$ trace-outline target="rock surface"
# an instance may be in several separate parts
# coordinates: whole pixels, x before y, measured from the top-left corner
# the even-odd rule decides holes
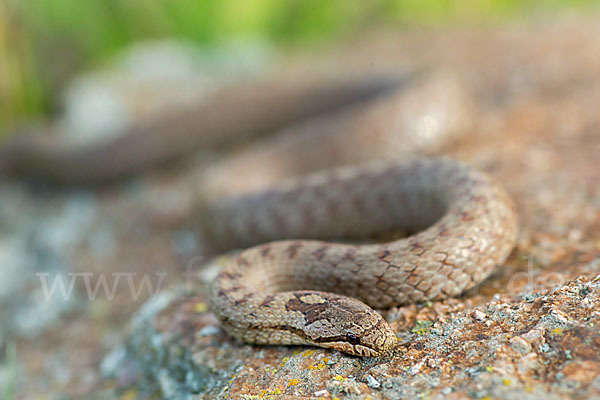
[[[469,300],[454,300],[430,305],[406,307],[389,311],[388,318],[399,333],[404,345],[387,358],[363,360],[328,351],[283,347],[261,348],[235,343],[220,330],[199,296],[158,296],[145,306],[151,308],[162,302],[154,311],[134,320],[128,348],[145,378],[136,384],[142,387],[157,385],[166,398],[189,398],[195,394],[200,398],[279,398],[284,395],[294,398],[489,398],[558,399],[566,396],[589,397],[600,394],[600,336],[597,331],[600,321],[600,275],[584,277],[561,284],[553,289],[512,296],[500,296],[477,307]],[[126,353],[121,353],[121,365],[128,365]],[[596,272],[599,265],[589,265]]]

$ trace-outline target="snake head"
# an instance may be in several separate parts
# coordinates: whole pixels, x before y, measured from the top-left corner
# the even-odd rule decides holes
[[[395,333],[381,315],[363,303],[355,299],[331,293],[319,292],[297,292],[291,308],[295,311],[300,311],[304,316],[304,326],[301,328],[304,332],[306,339],[313,345],[332,349],[358,356],[378,357],[384,355],[394,348],[398,343]]]

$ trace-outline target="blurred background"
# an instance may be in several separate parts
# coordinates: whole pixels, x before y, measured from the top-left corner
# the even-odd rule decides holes
[[[59,110],[66,85],[81,72],[101,67],[126,47],[136,42],[169,38],[181,39],[198,46],[214,48],[234,42],[243,47],[250,43],[271,46],[279,51],[291,51],[310,46],[325,46],[345,36],[355,34],[369,27],[446,26],[450,24],[490,24],[567,11],[586,11],[599,2],[592,0],[379,0],[364,2],[305,0],[288,1],[270,0],[159,0],[150,2],[125,0],[37,0],[33,1],[1,0],[0,5],[0,134],[14,127],[18,121],[42,115],[51,115]]]

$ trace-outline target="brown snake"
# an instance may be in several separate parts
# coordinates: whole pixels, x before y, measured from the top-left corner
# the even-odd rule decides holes
[[[233,222],[224,234],[235,240],[236,235],[246,235],[266,241],[278,238],[305,237],[337,237],[350,234],[366,234],[400,227],[420,232],[407,238],[382,244],[355,245],[309,240],[290,240],[273,242],[250,248],[234,258],[218,276],[213,287],[213,309],[227,331],[245,342],[263,344],[312,345],[329,348],[360,356],[381,356],[397,345],[396,335],[380,315],[363,303],[379,308],[457,295],[482,281],[500,264],[504,262],[514,245],[517,232],[517,224],[512,204],[506,193],[482,174],[462,164],[449,160],[424,158],[413,161],[339,170],[314,176],[255,195],[250,195],[213,206],[212,217],[227,215]]]
[[[130,128],[127,132],[111,140],[81,147],[70,146],[48,135],[21,132],[0,145],[0,175],[39,178],[64,184],[89,185],[113,180],[183,156],[199,149],[212,149],[274,131],[293,122],[324,113],[383,94],[403,83],[397,76],[379,75],[361,80],[351,75],[309,79],[274,79],[226,87],[205,99],[165,115],[151,116]]]
[[[381,356],[397,345],[396,335],[383,318],[369,306],[380,308],[456,295],[478,284],[505,260],[516,242],[517,224],[512,203],[506,193],[483,174],[463,164],[447,159],[422,158],[401,162],[394,161],[340,168],[287,181],[259,190],[249,183],[250,193],[203,202],[203,230],[217,248],[236,248],[268,242],[248,249],[232,259],[214,281],[212,297],[213,310],[227,332],[245,342],[261,344],[315,345],[361,356]],[[0,150],[0,170],[20,174],[41,175],[64,182],[87,182],[106,179],[182,154],[189,148],[237,135],[272,130],[315,113],[332,109],[381,90],[384,85],[376,81],[370,84],[316,83],[311,87],[272,88],[240,96],[225,93],[190,114],[205,135],[194,134],[172,120],[141,136],[144,126],[118,141],[83,151],[57,150],[39,143],[18,140]],[[286,140],[276,147],[284,157],[267,155],[258,163],[250,157],[247,163],[225,162],[220,170],[233,177],[243,171],[260,174],[271,167],[274,176],[288,166],[299,175],[356,160],[363,162],[373,158],[398,159],[397,148],[386,142],[395,129],[409,132],[395,110],[407,107],[405,99],[397,94],[332,116],[326,116],[299,129],[308,133],[312,153],[320,153],[298,170],[301,143]],[[346,244],[296,238],[327,239],[368,235],[397,229],[418,232],[404,239],[378,244]],[[208,176],[205,187],[224,180],[222,173]],[[233,107],[241,110],[227,118],[215,114]],[[161,130],[168,130],[173,137],[167,139]],[[452,100],[443,104],[451,109]],[[409,145],[402,152],[412,151]]]

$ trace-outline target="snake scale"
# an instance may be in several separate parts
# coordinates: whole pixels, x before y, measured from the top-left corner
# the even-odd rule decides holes
[[[246,136],[273,130],[321,111],[321,118],[298,129],[309,136],[308,149],[302,149],[293,130],[277,151],[262,158],[236,157],[205,182],[207,187],[235,176],[242,187],[244,171],[272,172],[277,179],[278,166],[303,165],[296,178],[265,186],[249,184],[243,192],[200,202],[202,229],[208,240],[221,250],[250,247],[230,259],[212,285],[212,309],[228,333],[246,343],[320,346],[359,356],[382,356],[398,344],[395,333],[379,313],[370,307],[381,309],[403,304],[454,296],[480,283],[505,261],[516,242],[517,220],[512,202],[506,192],[485,175],[464,164],[449,159],[405,156],[415,150],[409,146],[399,151],[388,139],[401,146],[409,142],[412,128],[403,122],[417,119],[413,110],[406,119],[399,110],[407,108],[406,95],[393,90],[388,97],[380,95],[390,83],[351,81],[331,84],[315,81],[309,86],[270,85],[222,93],[185,115],[192,121],[185,125],[181,116],[156,125],[143,125],[117,141],[83,150],[57,149],[25,136],[0,149],[0,172],[36,176],[67,183],[104,181],[231,137]],[[407,237],[384,243],[357,244],[322,240],[370,235],[400,229],[415,233]],[[430,117],[436,113],[427,108],[425,136],[431,136],[432,129],[452,125],[452,119]],[[351,163],[356,158],[362,165],[344,166],[317,173],[312,171]],[[444,115],[452,115],[453,99],[443,103]],[[351,104],[350,111],[333,111]],[[439,92],[426,95],[438,100]],[[364,163],[374,158],[381,162]],[[362,100],[375,97],[370,103]]]

